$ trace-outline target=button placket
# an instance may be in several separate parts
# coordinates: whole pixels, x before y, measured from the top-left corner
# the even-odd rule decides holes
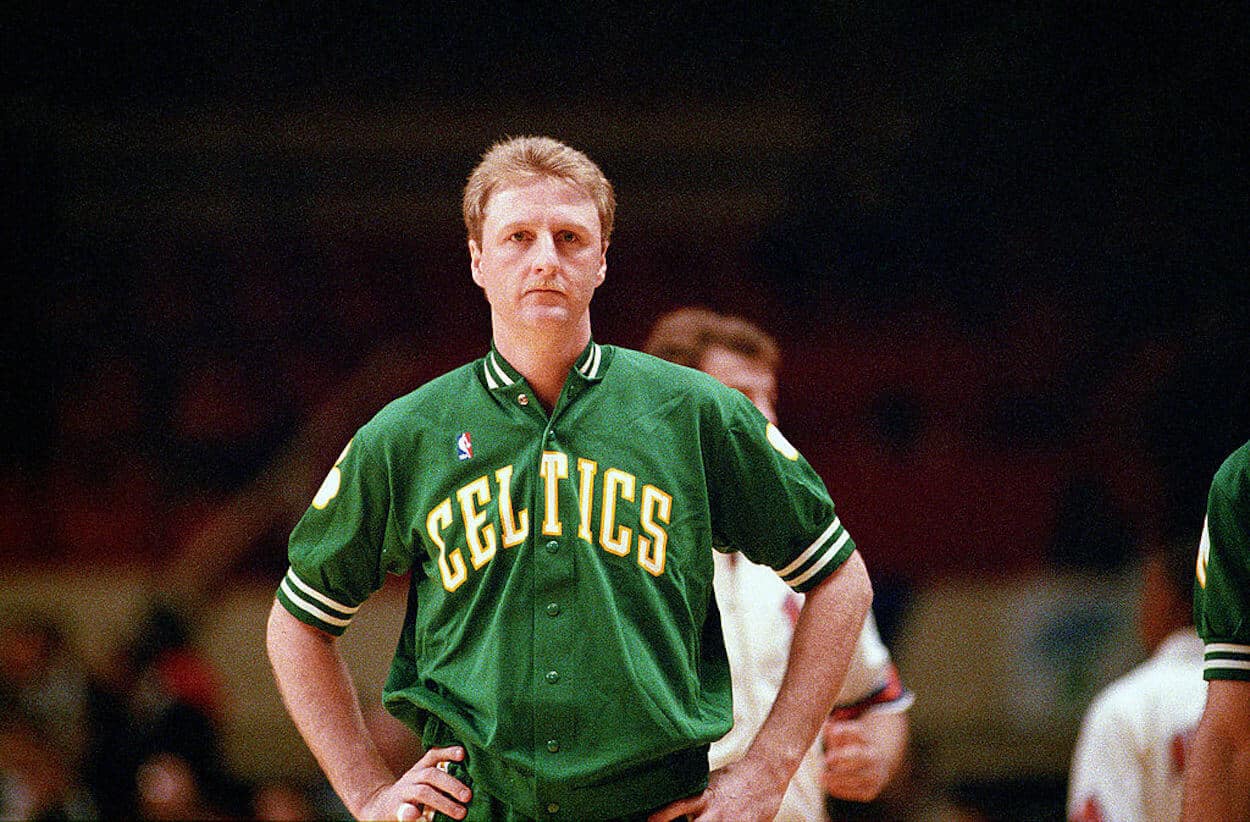
[[[531,740],[534,747],[539,808],[545,808],[550,818],[562,818],[560,786],[569,756],[576,757],[577,711],[570,690],[577,688],[575,642],[563,617],[573,605],[570,595],[577,557],[577,546],[576,521],[571,519],[578,512],[576,479],[560,479],[559,494],[559,520],[563,527],[554,534],[533,533],[535,580],[532,605],[535,622],[533,657],[537,670],[534,698],[538,711]],[[567,452],[567,446],[556,434],[555,423],[571,398],[567,388],[551,412],[538,444],[539,452]],[[534,510],[535,523],[541,522],[545,512],[545,490],[540,482],[535,490]],[[536,413],[537,404],[531,401],[529,413]]]

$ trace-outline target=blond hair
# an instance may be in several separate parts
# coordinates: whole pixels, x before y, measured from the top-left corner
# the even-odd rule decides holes
[[[615,194],[612,186],[598,166],[583,153],[549,137],[537,136],[521,136],[496,142],[484,155],[469,177],[464,190],[462,204],[464,220],[468,238],[480,243],[486,205],[492,193],[502,186],[521,183],[543,177],[549,177],[564,181],[583,191],[594,200],[599,216],[602,241],[607,244],[613,227],[615,208]]]
[[[700,307],[687,307],[668,312],[656,321],[644,345],[644,352],[693,368],[700,368],[708,349],[719,346],[762,364],[774,372],[780,366],[780,349],[774,338],[750,321],[738,316],[725,315]]]

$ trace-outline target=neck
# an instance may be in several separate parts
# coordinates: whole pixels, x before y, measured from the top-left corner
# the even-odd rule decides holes
[[[542,404],[550,411],[558,399],[569,371],[591,338],[589,317],[576,327],[559,333],[550,333],[543,330],[510,328],[495,322],[493,326],[494,343],[497,349],[505,358],[528,382]]]

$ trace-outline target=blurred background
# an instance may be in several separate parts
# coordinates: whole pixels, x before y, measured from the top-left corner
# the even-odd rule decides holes
[[[36,807],[36,797],[153,817],[337,812],[280,706],[263,655],[263,617],[285,566],[285,535],[352,431],[388,400],[483,352],[490,342],[486,304],[469,278],[459,191],[480,154],[502,135],[547,133],[586,151],[617,185],[618,223],[593,318],[597,340],[637,347],[660,312],[691,303],[748,316],[779,336],[783,351],[781,426],[825,479],[876,580],[878,621],[916,698],[913,760],[870,818],[1059,819],[1071,746],[1082,711],[1098,688],[1145,657],[1133,625],[1140,557],[1151,544],[1198,538],[1208,482],[1224,456],[1250,437],[1244,19],[1230,4],[1075,10],[1045,3],[941,10],[831,3],[578,9],[551,2],[494,10],[394,3],[303,8],[178,4],[140,12],[106,4],[15,4],[3,13],[5,233],[3,411],[7,424],[0,475],[6,699],[27,700],[31,722],[6,722],[6,808]],[[344,640],[367,698],[377,699],[403,606],[397,583]]]

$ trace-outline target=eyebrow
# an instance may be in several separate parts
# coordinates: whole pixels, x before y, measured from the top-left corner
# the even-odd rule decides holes
[[[552,220],[553,231],[574,230],[583,233],[592,233],[591,226],[576,220]],[[522,228],[530,228],[537,224],[547,222],[542,220],[535,220],[517,219],[501,225],[498,230],[501,233],[515,231]]]

